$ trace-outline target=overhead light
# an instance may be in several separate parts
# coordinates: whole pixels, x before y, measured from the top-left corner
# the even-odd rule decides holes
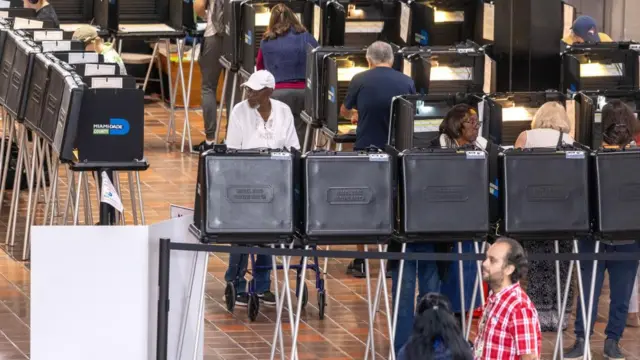
[[[350,19],[363,19],[364,17],[364,11],[361,9],[357,9],[355,5],[356,4],[349,4],[347,10],[347,18]]]
[[[535,113],[538,109],[536,108],[529,108],[517,106],[511,107],[503,107],[502,112],[502,122],[509,121],[528,121],[532,120]]]
[[[437,10],[434,6],[434,23],[449,23],[453,22],[460,23],[464,22],[464,11],[449,11]]]
[[[432,66],[430,72],[430,81],[439,81],[458,80],[456,81],[465,80],[473,80],[473,75],[472,68],[468,67],[460,67],[438,66]]]
[[[623,76],[624,68],[624,64],[620,63],[609,64],[593,63],[589,62],[589,63],[580,64],[580,78],[599,77],[619,77]]]

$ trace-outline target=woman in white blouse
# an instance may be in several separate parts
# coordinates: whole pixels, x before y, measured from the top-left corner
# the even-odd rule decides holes
[[[260,70],[253,73],[248,80],[242,86],[247,92],[247,100],[238,103],[232,110],[227,131],[226,145],[230,148],[239,149],[269,148],[273,149],[290,148],[301,149],[294,124],[293,115],[289,106],[282,102],[269,98],[275,88],[275,78],[271,73],[265,70]]]

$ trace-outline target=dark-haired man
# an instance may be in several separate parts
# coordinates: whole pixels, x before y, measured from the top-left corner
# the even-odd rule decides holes
[[[534,305],[521,287],[519,282],[526,274],[528,266],[526,255],[521,245],[513,239],[501,237],[487,250],[487,256],[482,265],[482,273],[484,281],[489,285],[491,292],[486,304],[475,343],[475,359],[488,360],[532,360],[540,358],[542,344],[541,331],[537,313]]]
[[[59,28],[60,24],[57,14],[52,5],[46,0],[38,0],[34,1],[24,0],[23,1],[24,8],[30,8],[36,10],[36,16],[37,20],[44,21],[50,21],[55,28]]]

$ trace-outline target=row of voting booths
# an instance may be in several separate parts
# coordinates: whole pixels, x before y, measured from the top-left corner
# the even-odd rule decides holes
[[[461,254],[463,241],[476,240],[475,252],[483,251],[486,239],[502,234],[524,241],[555,240],[572,241],[578,253],[578,239],[590,235],[594,240],[638,238],[640,227],[632,216],[640,200],[635,194],[640,182],[640,171],[635,171],[640,149],[602,149],[601,109],[606,102],[618,98],[638,110],[640,77],[637,45],[630,43],[590,44],[565,47],[558,45],[577,16],[574,7],[557,1],[510,0],[506,1],[332,1],[310,4],[304,1],[288,2],[321,46],[308,49],[305,109],[302,116],[309,125],[301,154],[284,149],[238,151],[219,146],[200,155],[194,235],[206,243],[313,247],[318,245],[351,244],[379,245],[382,252],[390,241],[400,242],[403,253],[410,242],[432,241],[455,242]],[[414,79],[418,93],[393,99],[388,148],[341,152],[343,143],[354,142],[357,127],[338,113],[353,75],[367,69],[366,47],[375,40],[389,41],[397,52],[394,67]],[[225,11],[235,22],[230,22],[223,63],[229,70],[224,88],[233,79],[231,104],[235,101],[238,76],[245,77],[253,71],[260,40],[272,2],[229,2]],[[426,149],[447,112],[461,102],[477,107],[481,135],[497,145],[500,150],[493,152],[475,147],[455,149]],[[529,129],[536,110],[549,100],[561,103],[566,109],[577,145],[558,144],[554,149],[512,149],[518,134]],[[375,353],[373,335],[374,310],[387,295],[383,269],[374,291],[367,272],[370,332],[366,349]],[[564,318],[570,281],[565,282],[558,305],[560,319]],[[320,133],[338,146],[318,149]],[[482,294],[479,270],[471,303]],[[397,309],[389,313],[390,339],[395,328]],[[580,285],[580,291],[593,294],[595,283]],[[465,319],[462,329],[468,337],[471,319]],[[465,305],[463,277],[461,273],[461,303]],[[293,330],[295,352],[297,325]],[[564,281],[556,276],[559,289]],[[545,18],[544,25],[533,19]]]
[[[138,216],[137,207],[144,224],[143,204],[138,171],[149,168],[144,156],[144,92],[137,88],[135,78],[122,74],[118,64],[105,63],[104,58],[95,52],[84,52],[84,43],[70,39],[70,33],[60,29],[42,28],[47,25],[34,20],[18,18],[0,19],[0,103],[3,109],[3,136],[0,148],[1,179],[0,202],[8,194],[6,184],[13,180],[9,213],[9,223],[5,241],[8,250],[17,258],[29,259],[29,231],[36,218],[44,224],[67,224],[71,217],[73,224],[78,224],[81,207],[85,225],[93,225],[89,180],[94,172],[97,193],[101,197],[101,181],[107,176],[121,194],[119,171],[128,172],[132,212],[136,225]],[[99,199],[98,203],[101,225],[124,223],[124,215]],[[59,194],[59,179],[64,176],[58,170],[67,167],[66,196]],[[21,223],[22,215],[17,214],[23,200],[27,202],[26,224]],[[25,231],[16,230],[19,220]],[[44,196],[44,208],[38,206]],[[13,179],[7,179],[10,173],[15,174]],[[17,234],[25,239],[16,241]]]

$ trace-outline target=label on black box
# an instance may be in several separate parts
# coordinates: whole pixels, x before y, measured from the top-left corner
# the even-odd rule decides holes
[[[585,157],[585,152],[581,151],[567,151],[566,154],[566,158],[569,159],[584,159]]]
[[[376,161],[387,162],[389,158],[390,157],[386,154],[369,154],[369,161]]]
[[[289,153],[283,152],[273,152],[275,153],[271,153],[271,159],[278,160],[285,160],[289,159]]]
[[[484,151],[466,151],[466,158],[469,159],[485,159],[485,155],[486,156]]]
[[[336,205],[364,205],[369,204],[372,200],[372,191],[367,187],[336,187],[334,188],[329,188],[327,192],[327,200],[329,204]]]
[[[230,202],[235,203],[270,203],[273,199],[273,189],[269,186],[232,186],[227,188],[227,198]]]

